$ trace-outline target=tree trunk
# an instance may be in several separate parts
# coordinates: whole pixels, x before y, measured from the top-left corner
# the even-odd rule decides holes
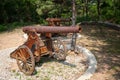
[[[88,0],[85,0],[85,8],[86,14],[86,18],[87,20],[88,12]]]
[[[75,5],[75,0],[72,0],[72,26],[75,26],[76,19],[76,15],[75,12],[76,14]],[[77,34],[75,33],[73,33],[72,37],[71,46],[71,50],[75,50],[76,40]]]
[[[76,14],[75,7],[75,0],[72,0],[73,5],[72,8],[72,25],[75,26],[76,19],[76,15],[75,12]]]
[[[97,0],[97,7],[98,19],[99,21],[101,19],[100,12],[100,0]]]

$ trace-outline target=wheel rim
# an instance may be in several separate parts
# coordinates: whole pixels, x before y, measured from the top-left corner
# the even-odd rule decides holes
[[[31,51],[27,46],[23,45],[24,46],[20,46],[19,49],[20,50],[26,52],[23,54],[29,54],[29,58],[25,60],[22,60],[17,58],[17,63],[20,70],[21,71],[25,74],[27,75],[31,75],[34,71],[35,67],[35,62],[34,57]],[[21,55],[21,52],[20,53]]]
[[[66,58],[66,48],[63,42],[59,39],[58,39],[54,41],[53,44],[55,55],[54,53],[54,58],[56,58],[58,60],[65,60]]]

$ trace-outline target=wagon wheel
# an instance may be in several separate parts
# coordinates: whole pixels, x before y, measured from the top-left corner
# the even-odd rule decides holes
[[[22,71],[24,74],[29,75],[30,75],[34,72],[35,68],[35,60],[33,55],[31,51],[27,46],[23,45],[19,47],[18,52],[19,56],[18,54],[19,57],[16,59],[17,61],[18,66],[21,72]],[[22,55],[23,54],[25,55]],[[22,58],[21,59],[21,57],[22,57]]]
[[[57,39],[53,41],[54,54],[54,56],[52,56],[58,60],[65,60],[67,55],[66,54],[66,49],[65,44],[59,39]]]

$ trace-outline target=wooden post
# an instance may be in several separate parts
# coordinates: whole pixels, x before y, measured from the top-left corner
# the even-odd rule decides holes
[[[75,0],[72,0],[72,26],[75,26],[76,19],[76,15],[75,12],[76,14],[75,4]],[[76,42],[76,40],[77,34],[75,33],[74,32],[72,36],[71,47],[72,52],[75,48]]]
[[[75,0],[72,0],[72,25],[75,26],[76,18],[75,12],[76,14],[75,5]]]

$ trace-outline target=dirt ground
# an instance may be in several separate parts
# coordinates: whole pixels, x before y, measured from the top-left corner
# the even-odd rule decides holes
[[[95,55],[98,62],[98,67],[95,73],[91,78],[90,80],[120,80],[120,32],[112,29],[100,26],[90,26],[87,25],[85,26],[86,25],[82,26],[82,30],[81,35],[82,35],[81,39],[77,41],[78,43],[79,44],[87,48],[88,49]],[[25,40],[23,37],[23,33],[24,34],[21,29],[20,27],[20,29],[16,29],[12,31],[0,33],[0,50],[4,49],[18,46],[23,44]]]
[[[6,32],[0,33],[0,50],[4,49],[18,46],[22,44],[25,40],[23,37],[23,33],[24,34],[21,29],[15,29],[15,30],[8,32]]]
[[[82,27],[83,30],[81,34],[84,36],[79,42],[80,45],[84,46],[88,49],[95,55],[98,62],[98,67],[96,72],[92,77],[90,80],[120,80],[120,31],[117,31],[106,27],[100,26],[85,25],[83,26]]]

